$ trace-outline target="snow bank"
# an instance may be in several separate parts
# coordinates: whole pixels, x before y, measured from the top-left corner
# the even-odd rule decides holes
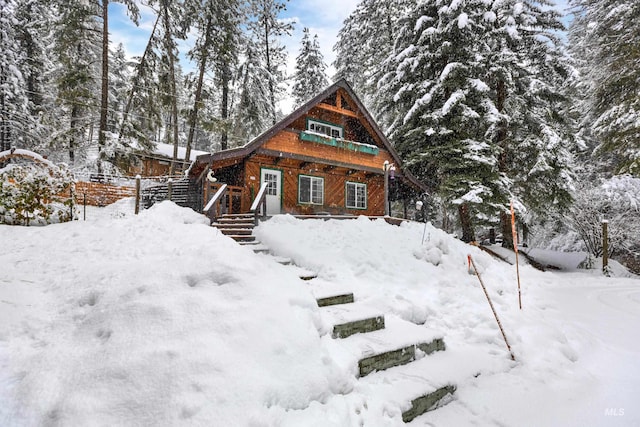
[[[587,273],[542,273],[526,265],[520,267],[523,309],[519,311],[515,269],[429,225],[406,223],[397,228],[381,220],[299,220],[283,214],[261,224],[254,233],[278,255],[291,258],[299,267],[317,272],[318,278],[306,283],[298,279],[296,271],[238,245],[207,225],[206,218],[166,201],[135,217],[130,199],[105,208],[89,210],[88,220],[37,228],[0,226],[0,262],[4,270],[0,280],[0,426],[62,425],[363,426],[400,426],[402,403],[393,395],[393,382],[380,373],[358,380],[344,347],[348,340],[331,340],[323,311],[315,306],[313,293],[319,286],[354,293],[357,304],[384,315],[390,324],[408,321],[413,328],[435,329],[443,333],[447,350],[414,362],[424,368],[434,363],[439,377],[456,380],[457,390],[453,402],[414,420],[410,425],[530,425],[563,426],[640,425],[640,383],[638,329],[640,325],[640,280],[604,277]],[[476,276],[468,273],[467,254],[473,255],[517,359],[512,362]],[[408,378],[417,376],[411,364],[398,371]]]
[[[137,216],[114,215],[114,208],[104,219],[58,225],[38,229],[0,226],[3,273],[0,285],[2,303],[0,333],[0,425],[174,425],[183,423],[205,425],[238,425],[238,420],[259,422],[270,406],[299,409],[338,391],[341,383],[320,344],[315,302],[296,277],[278,264],[270,263],[207,226],[207,219],[166,201]]]

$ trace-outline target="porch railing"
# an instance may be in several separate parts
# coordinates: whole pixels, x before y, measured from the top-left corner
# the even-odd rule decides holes
[[[220,216],[222,209],[221,202],[227,191],[227,184],[222,184],[204,208],[202,212],[206,213],[212,224]]]
[[[268,183],[264,182],[261,186],[259,191],[250,208],[250,212],[254,214],[254,223],[257,227],[259,219],[260,207],[262,211],[262,218],[266,217],[266,196],[267,192],[266,191]]]

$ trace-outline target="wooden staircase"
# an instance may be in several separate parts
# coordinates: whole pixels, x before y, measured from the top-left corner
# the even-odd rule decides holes
[[[259,245],[252,233],[255,225],[255,216],[251,213],[246,214],[224,214],[216,219],[218,220],[210,225],[217,228],[224,234],[230,237],[241,244],[250,245]]]

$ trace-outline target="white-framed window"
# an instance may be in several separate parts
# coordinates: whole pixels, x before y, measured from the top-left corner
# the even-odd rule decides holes
[[[266,184],[267,182],[266,194],[269,195],[277,196],[278,194],[277,190],[278,186],[279,175],[274,173],[265,172],[263,176],[263,179]]]
[[[343,128],[339,126],[327,123],[317,121],[309,119],[307,123],[308,130],[319,133],[329,136],[333,138],[343,138]]]
[[[313,204],[322,205],[324,196],[324,179],[319,177],[299,175],[298,198],[298,202],[301,204]]]
[[[346,207],[352,209],[367,209],[367,185],[363,183],[351,182],[346,182]]]

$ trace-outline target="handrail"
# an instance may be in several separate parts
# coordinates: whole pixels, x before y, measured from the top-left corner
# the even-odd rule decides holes
[[[216,218],[217,205],[224,195],[227,189],[227,184],[222,184],[221,186],[207,204],[203,210],[204,213],[209,212],[209,215],[208,215],[212,223]],[[212,207],[216,206],[216,208]]]
[[[261,185],[261,187],[259,191],[251,206],[250,211],[254,213],[254,218],[255,218],[254,222],[257,227],[258,224],[258,211],[260,206],[262,205],[262,211],[263,217],[266,216],[266,190],[268,185],[267,181]]]

